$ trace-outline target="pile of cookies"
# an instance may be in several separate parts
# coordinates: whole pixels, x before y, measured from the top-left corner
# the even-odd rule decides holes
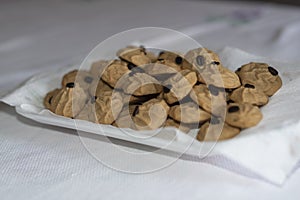
[[[96,123],[112,125],[121,128],[130,128],[136,130],[151,130],[163,127],[172,126],[178,128],[184,132],[188,132],[192,129],[199,129],[197,139],[201,141],[224,140],[236,136],[243,129],[255,126],[261,121],[262,115],[260,108],[268,103],[269,97],[278,91],[282,84],[281,79],[278,74],[277,70],[265,63],[249,63],[242,66],[234,72],[224,67],[216,53],[205,48],[199,48],[188,51],[185,55],[168,51],[162,51],[158,55],[145,49],[144,47],[129,46],[117,52],[118,59],[97,61],[92,64],[90,70],[74,70],[64,75],[62,79],[61,88],[49,92],[44,99],[44,106],[54,113],[70,118],[86,120]]]

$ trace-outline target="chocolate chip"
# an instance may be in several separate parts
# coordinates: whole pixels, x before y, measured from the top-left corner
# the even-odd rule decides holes
[[[136,106],[133,112],[133,116],[136,116],[139,112],[139,106]]]
[[[227,104],[234,103],[234,101],[233,100],[229,100],[228,99]]]
[[[201,66],[205,64],[205,58],[202,56],[200,55],[196,57],[196,61],[199,66]]]
[[[277,76],[278,75],[278,71],[272,67],[270,66],[269,65],[268,69],[270,73],[274,76]]]
[[[220,122],[220,120],[218,118],[214,117],[212,119],[211,117],[210,124],[216,125],[214,124],[219,124]]]
[[[232,106],[228,108],[228,112],[231,113],[239,111],[239,107],[237,106]]]
[[[69,82],[71,83],[67,83],[66,86],[68,88],[74,88],[75,86],[74,82]]]
[[[162,51],[159,53],[159,57],[160,56],[166,52]]]
[[[172,87],[172,85],[167,85],[163,87],[164,94],[165,93],[169,93]]]
[[[51,104],[53,97],[54,96],[51,96],[48,101],[49,104]]]
[[[217,96],[219,93],[219,89],[213,85],[209,85],[208,88],[211,94],[215,96]]]
[[[233,92],[233,89],[225,88],[225,92],[229,93]]]
[[[245,84],[244,87],[247,88],[255,89],[255,86],[250,84]]]
[[[220,62],[215,61],[210,64],[219,65],[220,65]]]
[[[237,72],[241,71],[241,67],[236,70]]]
[[[88,76],[86,76],[84,80],[86,83],[92,83],[93,79],[92,77]]]
[[[127,66],[130,71],[132,69],[137,66],[132,63],[128,63]]]
[[[182,57],[178,56],[175,58],[175,63],[178,65],[182,64],[183,60]]]
[[[140,45],[141,50],[144,52],[146,51],[145,47],[142,45]]]
[[[91,96],[91,104],[94,104],[96,102],[97,96],[93,96],[92,98]]]
[[[156,60],[160,61],[163,61],[165,59],[160,58]]]

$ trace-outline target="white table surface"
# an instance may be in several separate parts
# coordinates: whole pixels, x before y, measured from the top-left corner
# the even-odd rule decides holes
[[[189,34],[202,44],[214,50],[227,46],[233,46],[255,54],[293,63],[300,61],[299,53],[300,43],[300,8],[255,3],[251,4],[222,2],[188,1],[155,0],[151,1],[114,1],[72,0],[42,2],[43,1],[4,1],[0,3],[0,94],[13,89],[31,76],[50,68],[57,68],[82,61],[88,52],[97,44],[113,34],[132,28],[150,26],[170,28]],[[14,109],[4,104],[0,104],[0,199],[6,199],[142,199],[255,199],[299,199],[300,171],[296,169],[284,185],[278,186],[258,180],[249,178],[214,166],[203,163],[179,160],[169,167],[150,174],[136,175],[120,173],[102,165],[86,151],[75,131],[42,125],[17,115]],[[237,18],[242,12],[247,14],[248,23],[243,22]]]

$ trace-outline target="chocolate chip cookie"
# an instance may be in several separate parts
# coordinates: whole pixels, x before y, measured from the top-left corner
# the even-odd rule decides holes
[[[87,101],[88,97],[85,91],[78,85],[77,84],[76,88],[74,83],[68,83],[65,88],[59,89],[59,91],[55,91],[55,93],[51,99],[50,110],[55,113],[66,117],[73,118],[77,115],[79,114],[79,113],[85,105],[86,101]]]
[[[239,134],[241,130],[239,128],[231,126],[226,123],[223,122],[222,119],[218,118],[212,118],[210,122],[207,122],[202,125],[198,133],[197,138],[200,141],[217,141],[229,139],[234,137]]]
[[[224,89],[222,88],[218,88],[212,85],[206,86],[208,85],[201,84],[199,85],[195,85],[190,93],[190,95],[191,99],[195,102],[202,108],[206,111],[217,116],[224,115],[226,111],[226,105],[227,107],[226,100],[226,94]]]
[[[62,79],[62,86],[65,87],[69,83],[74,83],[78,85],[80,85],[81,88],[87,92],[88,92],[88,89],[92,83],[96,80],[94,76],[87,71],[79,70],[74,70],[64,75]]]
[[[181,100],[188,95],[197,81],[196,73],[192,71],[188,70],[182,70],[171,77],[164,82],[164,90],[163,92],[165,100],[166,98],[167,103],[172,104]]]
[[[138,47],[132,46],[128,46],[128,47],[121,49],[117,52],[117,55],[120,59],[125,61],[136,66],[140,66],[151,63],[155,56],[153,54],[149,53],[150,56],[147,56],[147,52],[146,52],[145,48]]]
[[[187,52],[184,57],[187,61],[193,65],[193,67],[200,70],[205,68],[207,66],[212,65],[210,64],[218,65],[221,63],[218,55],[214,52],[213,51],[206,48],[196,48],[198,49],[194,49]]]
[[[274,68],[265,63],[257,63],[251,62],[251,63],[244,65],[237,70],[236,72],[240,78],[243,85],[249,84],[255,86],[256,89],[259,90],[263,91],[266,95],[271,96],[275,94],[280,88],[282,85],[282,81],[277,70]]]
[[[191,65],[183,56],[176,53],[175,53],[168,51],[161,51],[159,55],[157,61],[160,64],[165,65],[171,67],[175,70],[177,71],[181,71],[183,69],[191,69]]]
[[[163,89],[162,85],[154,78],[150,76],[145,73],[136,72],[130,71],[132,72],[121,78],[120,81],[117,85],[115,85],[117,89],[119,89],[123,91],[127,94],[137,96],[142,96],[161,93]]]
[[[94,104],[95,109],[96,121],[97,123],[104,124],[112,124],[118,117],[123,107],[123,101],[122,96],[119,92],[115,91],[106,91],[108,92],[104,92],[101,96],[97,97],[92,97],[94,98],[91,103]]]
[[[133,120],[135,123],[135,127],[139,130],[151,130],[156,129],[162,126],[165,122],[168,116],[169,108],[169,107],[166,102],[162,99],[152,99],[140,105],[136,105],[135,110],[133,112]]]
[[[210,114],[199,107],[196,103],[192,102],[188,102],[183,104],[177,105],[171,107],[169,112],[169,116],[175,120],[181,122],[189,124],[194,123],[201,123],[208,120],[210,118]]]
[[[247,103],[258,106],[262,106],[267,104],[269,100],[268,96],[263,92],[259,90],[256,89],[254,85],[249,84],[245,84],[245,85],[233,91],[230,95],[230,99],[235,102],[238,103]]]
[[[118,81],[126,74],[130,73],[130,69],[132,69],[132,66],[129,64],[123,61],[118,60],[114,60],[110,62],[103,73],[101,78],[112,87],[115,87]]]
[[[262,118],[262,114],[259,108],[250,104],[245,103],[243,104],[236,103],[232,103],[227,106],[227,114],[225,120],[229,125],[240,128],[247,128],[252,127],[256,125],[260,122]]]

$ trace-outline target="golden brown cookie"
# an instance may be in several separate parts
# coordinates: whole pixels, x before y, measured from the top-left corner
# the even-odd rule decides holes
[[[169,116],[175,120],[178,121],[189,124],[190,123],[201,123],[208,120],[210,118],[210,114],[200,108],[196,103],[192,102],[187,102],[189,103],[185,103],[178,105],[176,105],[171,107],[169,112]]]
[[[199,48],[190,51],[185,55],[185,59],[193,65],[193,69],[198,72],[198,81],[202,83],[204,83],[208,85],[214,85],[217,87],[224,88],[228,88],[230,89],[239,87],[241,84],[238,76],[233,72],[221,65],[220,59],[219,58],[217,54],[212,51],[205,48]]]
[[[196,48],[198,49],[194,49],[187,52],[184,57],[190,63],[197,69],[203,69],[207,66],[211,65],[212,64],[218,65],[221,63],[218,55],[214,52],[206,48]]]
[[[44,104],[45,108],[46,108],[53,112],[55,110],[52,110],[52,103],[53,97],[57,95],[57,93],[61,90],[59,89],[55,89],[47,93],[44,99]]]
[[[202,125],[198,133],[197,138],[200,141],[217,141],[229,139],[239,134],[241,130],[238,128],[231,126],[226,123],[222,122],[222,120],[217,118],[213,118],[210,122],[206,122],[206,123]]]
[[[123,61],[118,60],[114,60],[110,62],[103,73],[101,78],[112,87],[115,87],[117,83],[124,75],[129,73],[131,68],[132,67],[129,67],[127,63]]]
[[[233,91],[230,95],[230,99],[233,101],[237,103],[247,103],[258,106],[262,106],[267,104],[269,99],[267,95],[261,91],[256,89],[254,85],[246,84],[245,85]]]
[[[202,84],[198,85],[195,85],[190,93],[190,95],[191,99],[195,102],[202,108],[206,111],[213,114],[217,116],[224,115],[226,112],[226,94],[224,89],[215,87],[216,86],[210,85],[209,86]]]
[[[259,108],[250,104],[244,104],[232,103],[227,106],[227,114],[225,120],[229,125],[240,128],[247,128],[252,127],[256,125],[260,122],[262,118],[262,114]]]
[[[76,85],[80,85],[81,88],[87,92],[88,92],[88,89],[93,82],[96,81],[96,78],[91,74],[87,71],[79,70],[74,70],[64,75],[62,79],[62,86],[65,87],[69,83],[75,83]]]
[[[104,92],[101,96],[97,97],[93,97],[92,104],[94,104],[95,108],[96,120],[97,123],[104,124],[112,124],[118,117],[122,109],[123,105],[123,101],[122,96],[119,92],[115,91],[106,91],[108,92]]]
[[[140,66],[151,63],[154,58],[154,55],[150,53],[149,52],[149,56],[147,56],[147,51],[146,53],[145,48],[143,48],[132,46],[128,46],[128,47],[121,49],[117,52],[117,56],[121,58],[120,59],[130,63],[136,66]]]
[[[217,65],[213,64],[209,64],[203,71],[199,71],[198,76],[198,81],[205,84],[210,85],[214,85],[221,88],[232,89],[240,87],[241,85],[239,78],[236,74],[223,66],[221,64]]]
[[[183,70],[179,72],[172,76],[164,82],[164,97],[169,104],[172,104],[181,100],[188,95],[197,81],[197,77],[195,72],[188,70]]]
[[[162,99],[152,99],[140,105],[137,105],[134,110],[133,113],[133,120],[135,123],[135,127],[139,130],[151,130],[156,129],[162,126],[165,122],[168,116],[169,108],[169,107],[166,102]]]
[[[257,63],[251,62],[251,63],[244,65],[237,70],[236,72],[240,78],[243,85],[250,84],[250,85],[254,85],[257,90],[259,90],[263,91],[266,95],[271,96],[279,90],[282,85],[282,81],[279,75],[277,70],[265,63]]]
[[[154,78],[150,76],[145,73],[142,73],[131,71],[132,72],[122,78],[116,86],[116,88],[123,90],[126,94],[137,96],[142,96],[161,93],[163,89],[162,85]],[[138,68],[140,67],[135,67]]]
[[[74,83],[68,83],[65,88],[60,89],[53,97],[51,101],[51,109],[54,113],[67,117],[73,118],[79,114],[79,113],[85,105],[86,102],[88,98],[86,92],[78,85],[75,87]]]
[[[157,61],[157,63],[171,67],[175,70],[177,71],[181,71],[183,69],[191,69],[191,64],[180,55],[173,52],[167,51],[161,51],[159,55]]]

